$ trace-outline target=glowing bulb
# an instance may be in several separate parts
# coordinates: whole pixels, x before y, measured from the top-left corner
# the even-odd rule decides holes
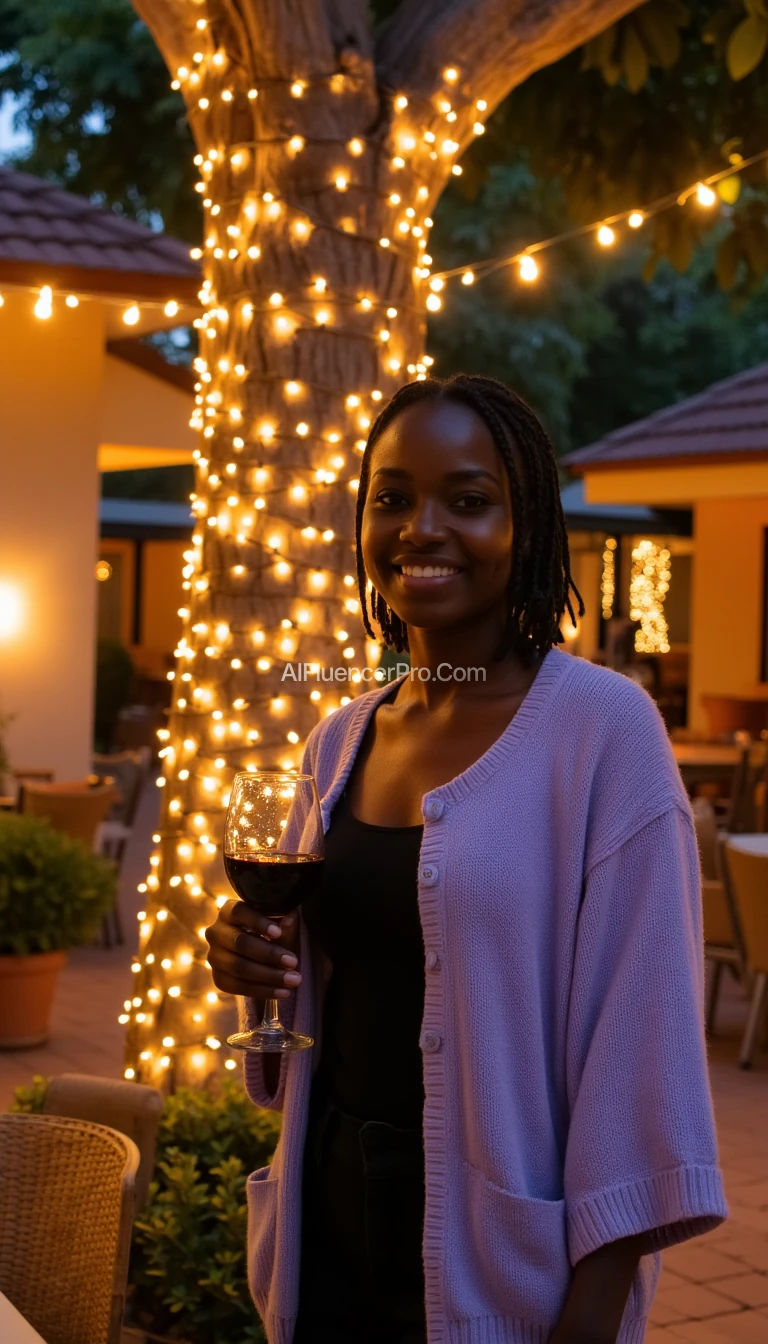
[[[526,282],[533,282],[538,278],[539,272],[539,268],[534,258],[527,254],[520,259],[519,268],[519,274],[521,279]]]
[[[347,149],[350,154],[354,156],[360,156],[364,151],[364,142],[356,136],[347,143]]]
[[[610,247],[615,241],[616,236],[614,230],[609,226],[604,224],[599,229],[597,233],[597,239],[601,246],[606,247]]]
[[[305,141],[303,137],[299,135],[295,135],[288,140],[288,148],[293,154],[297,154],[303,150],[305,145]]]
[[[41,288],[36,304],[34,307],[35,316],[43,320],[50,318],[52,311],[52,290],[50,286],[46,285]]]
[[[303,96],[306,86],[304,82],[300,80],[295,80],[290,87],[290,92],[293,97],[300,98]]]
[[[469,286],[473,284],[475,280],[475,275],[470,269],[462,274],[461,283],[466,286]]]
[[[79,299],[74,295],[68,295],[65,300],[66,306],[73,309],[79,306]]]
[[[132,304],[123,311],[122,318],[123,323],[130,326],[136,325],[140,319],[140,310],[137,304]]]
[[[628,216],[628,226],[634,229],[641,227],[644,222],[644,216],[642,212],[638,211],[634,211]]]
[[[699,204],[708,208],[715,204],[716,199],[716,195],[708,185],[701,183],[696,187],[696,197]]]
[[[334,183],[337,190],[341,192],[346,191],[349,184],[349,180],[345,173],[340,173],[335,176]]]
[[[458,80],[458,70],[454,67],[448,67],[443,72],[443,76],[446,82],[453,83]]]
[[[404,95],[400,94],[395,98],[394,103],[395,110],[402,111],[408,106],[408,98]]]
[[[434,293],[430,293],[427,297],[426,302],[426,306],[428,310],[434,312],[439,311],[442,307],[442,301],[438,294]]]

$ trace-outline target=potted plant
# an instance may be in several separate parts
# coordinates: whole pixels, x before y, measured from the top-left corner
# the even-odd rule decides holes
[[[254,1107],[238,1078],[224,1077],[213,1091],[182,1089],[167,1098],[159,1129],[154,1177],[145,1207],[139,1211],[134,1227],[124,1344],[210,1344],[213,1340],[236,1344],[264,1344],[264,1335],[248,1289],[246,1267],[247,1206],[245,1189],[247,1174],[270,1161],[279,1134],[280,1116]],[[14,1111],[41,1112],[48,1081],[37,1076],[30,1087],[17,1089]]]
[[[49,1019],[57,978],[70,948],[92,939],[115,899],[116,873],[111,863],[91,853],[83,843],[56,831],[42,818],[0,812],[0,1048],[24,1048],[41,1044],[47,1039]]]

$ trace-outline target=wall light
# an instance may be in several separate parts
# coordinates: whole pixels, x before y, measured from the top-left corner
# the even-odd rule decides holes
[[[16,584],[6,581],[0,581],[0,640],[11,640],[19,633],[23,623],[24,607],[22,592]]]

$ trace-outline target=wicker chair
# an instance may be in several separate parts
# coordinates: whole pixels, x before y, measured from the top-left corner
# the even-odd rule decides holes
[[[128,1136],[136,1145],[141,1159],[135,1181],[135,1203],[137,1212],[144,1206],[153,1172],[157,1136],[163,1105],[163,1096],[156,1088],[135,1082],[75,1074],[63,1074],[51,1079],[48,1084],[43,1105],[44,1114],[73,1118],[106,1126]]]
[[[51,1116],[0,1114],[0,1290],[49,1344],[119,1344],[124,1307],[134,1201],[134,1183],[139,1157],[131,1139],[103,1126]]]
[[[98,829],[116,798],[116,790],[109,784],[90,787],[86,781],[63,784],[25,784],[21,791],[20,812],[48,819],[54,828],[85,842],[90,848],[94,848]]]
[[[743,931],[747,965],[752,978],[752,993],[749,1014],[740,1054],[740,1066],[745,1069],[750,1068],[759,1029],[765,1020],[768,1004],[768,837],[760,835],[753,838],[734,837],[726,843],[725,852],[736,906]]]
[[[745,963],[743,937],[730,886],[729,877],[722,860],[723,833],[718,832],[715,812],[709,801],[699,798],[692,803],[702,874],[701,894],[702,898],[705,959],[710,963],[708,981],[706,1011],[706,1026],[709,1034],[714,1035],[717,1008],[724,965],[728,966],[735,977],[743,984],[745,976]]]

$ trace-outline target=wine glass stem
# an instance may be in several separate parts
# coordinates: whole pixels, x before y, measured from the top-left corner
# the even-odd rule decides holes
[[[279,1010],[278,1001],[273,998],[265,1001],[262,1023],[262,1027],[266,1029],[276,1030],[280,1030],[282,1026],[279,1017]]]

